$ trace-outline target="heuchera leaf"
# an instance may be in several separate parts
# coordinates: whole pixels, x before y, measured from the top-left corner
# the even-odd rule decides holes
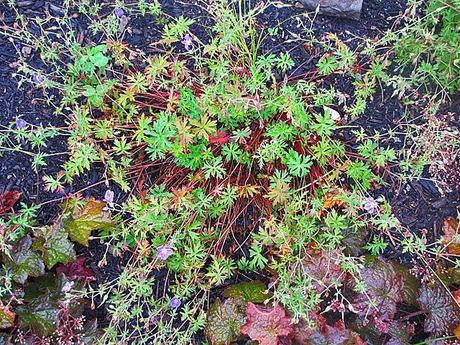
[[[241,301],[232,298],[228,298],[223,303],[219,298],[214,302],[208,310],[205,329],[205,333],[207,337],[212,345],[225,345],[230,344],[241,334],[240,327],[244,324],[246,319],[244,307],[245,303]]]
[[[49,237],[45,241],[43,247],[43,257],[45,262],[48,269],[52,269],[51,268],[58,263],[65,264],[74,261],[76,258],[76,253],[74,249],[74,244],[68,239],[68,235],[62,227],[58,226],[59,227],[53,227],[49,233]]]
[[[309,315],[316,326],[313,330],[307,326],[303,320],[294,326],[294,329],[290,337],[295,345],[366,345],[367,343],[361,339],[359,335],[351,330],[346,329],[344,322],[341,320],[337,321],[333,326],[328,325],[326,320],[323,316],[316,314]]]
[[[47,336],[52,334],[57,328],[59,316],[59,306],[57,302],[52,300],[48,295],[43,295],[24,306],[17,306],[17,312],[21,329],[26,329],[30,328],[40,336]]]
[[[258,281],[244,282],[232,285],[223,292],[223,296],[229,298],[233,298],[239,300],[243,300],[247,302],[258,303],[262,303],[271,297],[271,294],[267,292],[265,284],[257,280]]]
[[[443,286],[438,283],[431,285],[425,285],[421,287],[417,301],[419,302],[420,308],[428,312],[424,325],[424,330],[429,333],[435,336],[439,336],[445,334],[445,333],[452,334],[453,330],[460,322],[460,309],[451,295],[447,292]]]
[[[45,273],[45,266],[39,254],[31,249],[32,243],[32,238],[28,235],[26,235],[15,244],[10,253],[10,256],[5,254],[3,256],[3,260],[6,267],[10,268],[13,274],[13,279],[20,284],[24,284],[28,277],[29,276],[37,277]]]
[[[109,212],[105,208],[105,202],[89,199],[83,207],[76,206],[71,216],[71,219],[66,222],[65,227],[69,234],[72,240],[88,247],[88,242],[92,231],[108,227],[113,225]]]
[[[402,265],[395,261],[390,261],[393,267],[397,273],[401,274],[403,282],[403,294],[404,302],[410,305],[416,305],[417,301],[416,300],[421,285],[420,280],[410,273],[410,271],[407,267]]]
[[[16,315],[13,311],[10,310],[8,306],[4,306],[0,301],[0,329],[4,329],[9,328],[14,326],[14,323]]]
[[[344,280],[346,276],[341,268],[340,263],[341,254],[339,250],[333,250],[327,251],[314,249],[312,248],[308,250],[304,260],[304,265],[302,265],[302,269],[304,269],[306,275],[314,278],[313,285],[318,292],[322,292],[329,286],[331,286]]]
[[[86,266],[84,257],[80,256],[73,262],[69,263],[65,265],[61,265],[57,267],[56,272],[58,274],[64,274],[69,280],[73,280],[80,279],[86,282],[95,280],[94,273],[92,269]]]
[[[397,310],[397,304],[403,301],[405,296],[403,278],[401,274],[397,272],[391,263],[381,258],[376,258],[372,264],[361,271],[361,276],[366,286],[366,293],[358,294],[354,301],[353,306],[357,313],[361,316],[372,316],[375,322],[380,325],[379,330],[384,333],[388,331],[384,325],[394,318]]]
[[[44,257],[46,265],[49,269],[58,263],[65,264],[73,261],[77,256],[73,247],[73,243],[68,240],[67,234],[60,232],[56,232],[46,243]]]
[[[374,323],[367,320],[363,317],[358,317],[356,321],[351,324],[351,328],[358,333],[360,336],[369,341],[370,344],[400,345],[407,345],[411,344],[411,339],[415,331],[415,327],[414,324],[402,321],[392,320],[389,324],[389,329],[388,334],[382,334]]]
[[[6,192],[0,193],[0,214],[2,214],[10,210],[19,199],[21,197],[21,193],[16,191],[8,191]]]
[[[241,328],[241,332],[249,336],[253,340],[257,340],[260,345],[281,345],[280,339],[288,336],[293,330],[291,319],[282,307],[276,304],[271,308],[256,305],[252,303],[248,303],[247,310],[246,308],[247,322]]]
[[[344,323],[341,319],[332,326],[325,323],[320,327],[316,330],[313,333],[310,337],[308,344],[311,345],[322,345],[326,344],[343,345],[366,345],[367,343],[360,338],[358,334],[346,328]]]

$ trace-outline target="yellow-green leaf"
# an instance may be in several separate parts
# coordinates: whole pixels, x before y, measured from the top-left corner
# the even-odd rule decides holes
[[[0,329],[4,329],[9,328],[14,326],[14,322],[15,320],[16,314],[12,311],[7,306],[3,306],[0,301]]]
[[[68,232],[72,240],[88,247],[88,243],[91,231],[113,226],[113,222],[109,211],[105,209],[105,202],[90,199],[82,206],[76,206],[69,220],[66,221],[65,228]]]

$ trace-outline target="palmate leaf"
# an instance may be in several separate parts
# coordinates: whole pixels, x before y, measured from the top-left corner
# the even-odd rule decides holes
[[[86,265],[84,256],[80,256],[73,262],[58,266],[56,269],[56,274],[63,274],[70,280],[82,280],[86,282],[92,281],[96,279],[94,273],[92,269]]]
[[[252,303],[248,303],[247,310],[246,308],[247,321],[241,328],[241,332],[249,336],[253,340],[257,340],[260,345],[281,345],[281,340],[288,336],[293,330],[292,321],[283,308],[276,304],[271,308],[267,307],[257,306]]]
[[[51,226],[39,228],[34,231],[35,238],[33,242],[33,248],[41,253],[43,259],[48,269],[50,269],[58,263],[66,264],[75,260],[76,258],[76,253],[74,249],[74,244],[69,240],[69,236],[61,221],[60,221]]]
[[[295,325],[293,331],[289,337],[294,345],[366,345],[367,343],[361,339],[358,334],[346,328],[344,322],[341,320],[337,321],[333,326],[329,325],[323,316],[316,314],[309,315],[315,326],[313,330],[306,325],[305,321],[301,320],[298,324]]]
[[[404,289],[404,282],[402,274],[396,271],[391,263],[381,258],[376,258],[370,266],[364,268],[361,273],[361,277],[366,286],[365,293],[361,293],[354,299],[353,307],[360,316],[365,316],[369,315],[383,322],[387,322],[393,319],[397,310],[397,304],[403,301],[405,296]]]
[[[73,243],[69,241],[67,233],[63,230],[59,229],[59,231],[55,231],[46,241],[44,245],[44,250],[43,257],[47,267],[49,269],[58,263],[66,264],[75,260],[76,258],[76,254]]]
[[[214,302],[208,310],[205,329],[205,333],[211,344],[212,345],[227,345],[232,343],[241,334],[240,327],[244,324],[246,319],[244,307],[246,302],[228,297],[223,303],[219,298]]]
[[[325,324],[313,332],[307,344],[310,345],[366,345],[367,343],[360,338],[359,335],[346,328],[344,323],[341,319],[332,326]]]
[[[32,250],[32,238],[28,235],[26,235],[15,244],[10,252],[10,255],[3,254],[3,261],[6,267],[12,270],[14,282],[15,281],[23,285],[29,276],[37,277],[43,275],[45,272],[45,266],[39,254]]]
[[[363,317],[358,317],[350,326],[350,328],[357,332],[362,338],[367,340],[369,344],[401,345],[410,345],[412,336],[414,335],[415,328],[413,324],[402,321],[393,320],[389,323],[388,334],[382,334],[375,323],[369,322]]]
[[[303,261],[303,265],[301,267],[303,276],[310,277],[313,279],[312,284],[319,294],[320,293],[332,286],[340,285],[345,279],[346,275],[341,268],[341,258],[342,258],[340,250],[331,250],[315,249],[308,249]]]
[[[443,286],[438,283],[431,285],[425,285],[420,288],[420,292],[417,300],[421,309],[427,311],[427,316],[424,325],[424,330],[434,336],[440,336],[444,334],[451,334],[460,321],[460,309],[452,297]]]
[[[74,205],[69,218],[65,221],[64,225],[72,240],[88,247],[89,238],[92,231],[113,226],[113,222],[110,215],[110,212],[105,209],[105,202],[90,199],[82,206]]]
[[[27,330],[29,328],[39,335],[44,336],[51,335],[57,328],[59,316],[59,304],[46,294],[35,299],[26,305],[17,307],[17,312],[21,329]]]
[[[228,132],[220,130],[217,130],[215,134],[216,135],[209,135],[208,140],[210,144],[214,144],[221,145],[228,143],[230,140],[230,136]]]

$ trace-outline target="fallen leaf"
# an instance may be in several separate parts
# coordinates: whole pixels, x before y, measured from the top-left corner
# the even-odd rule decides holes
[[[4,306],[0,300],[0,329],[4,329],[9,328],[14,326],[14,322],[16,317],[16,315],[13,311],[12,312],[8,306]]]
[[[89,244],[89,238],[93,230],[97,230],[113,226],[113,222],[110,215],[110,212],[105,209],[105,202],[90,199],[82,206],[75,205],[70,220],[65,221],[65,228],[68,232],[72,240],[86,246]]]
[[[244,302],[232,298],[228,298],[223,303],[219,298],[212,304],[207,313],[206,323],[204,331],[211,345],[226,345],[230,344],[237,339],[237,338],[241,333],[240,328],[245,322],[246,318],[245,313]]]
[[[458,341],[459,339],[460,341],[460,324],[458,324],[454,330],[454,334]]]
[[[276,304],[271,308],[267,307],[259,306],[249,302],[246,311],[247,321],[241,328],[241,332],[249,336],[253,340],[257,340],[260,345],[280,345],[280,338],[288,336],[293,330],[291,319],[282,307]]]
[[[443,225],[442,230],[443,228],[444,235],[442,239],[443,244],[447,246],[448,254],[460,255],[460,236],[459,231],[460,229],[458,220],[452,217],[448,217],[450,218],[445,219]]]
[[[8,191],[0,194],[0,214],[2,214],[9,211],[19,199],[21,197],[21,193],[16,191]]]
[[[324,106],[323,108],[326,114],[327,113],[328,113],[333,121],[337,122],[341,120],[341,116],[339,112],[329,107]]]

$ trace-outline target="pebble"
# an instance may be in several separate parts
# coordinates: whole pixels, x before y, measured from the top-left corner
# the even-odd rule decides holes
[[[36,10],[42,7],[45,3],[45,1],[43,0],[39,0],[35,2],[31,8],[32,10]]]
[[[50,3],[49,5],[49,9],[54,13],[52,14],[59,15],[64,15],[64,10],[61,8],[55,5]]]
[[[17,1],[16,5],[19,7],[27,7],[33,4],[33,1],[29,0],[24,0],[20,1]]]

